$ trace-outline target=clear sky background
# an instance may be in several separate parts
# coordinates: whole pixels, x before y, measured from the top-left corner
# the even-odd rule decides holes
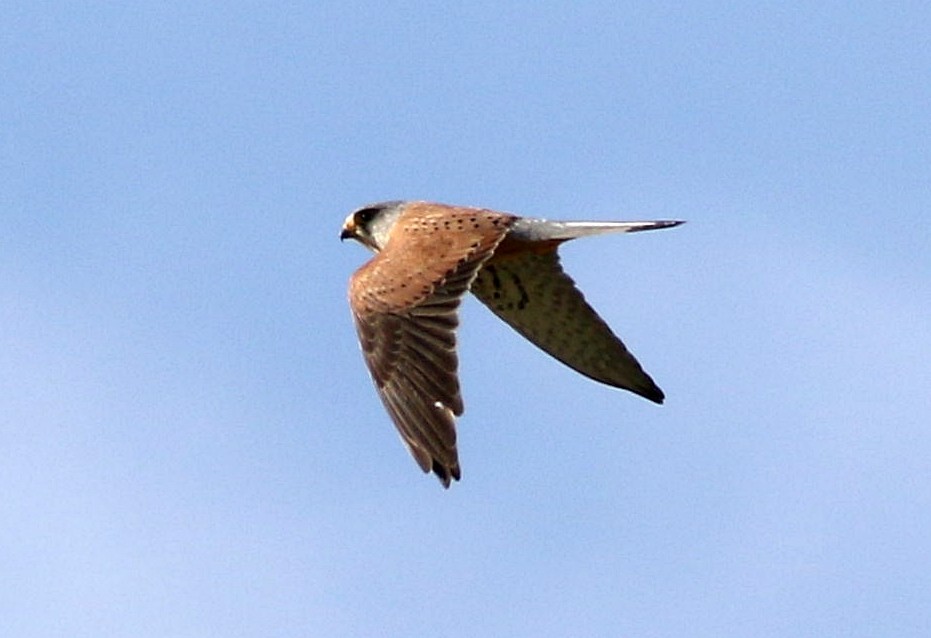
[[[13,637],[390,636],[931,636],[931,10],[925,2],[396,3],[322,2],[2,3],[0,19],[0,634]],[[470,298],[462,309],[461,374],[467,409],[459,427],[463,480],[447,491],[414,465],[381,407],[361,360],[345,299],[346,280],[369,254],[336,238],[345,215],[360,204],[394,198],[429,199],[566,219],[683,218],[690,223],[675,230],[577,241],[563,250],[564,266],[668,394],[665,407],[584,379],[539,352]]]

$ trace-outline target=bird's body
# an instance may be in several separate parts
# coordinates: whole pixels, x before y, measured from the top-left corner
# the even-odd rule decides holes
[[[656,229],[678,225],[679,221],[624,222],[552,222],[483,209],[422,202],[388,202],[359,208],[347,218],[340,237],[356,239],[377,253],[350,278],[349,298],[363,352],[378,392],[409,450],[424,472],[433,471],[445,486],[461,476],[456,445],[455,418],[464,411],[459,387],[455,332],[461,298],[468,290],[523,336],[565,364],[597,381],[634,392],[660,404],[665,395],[587,302],[561,267],[556,248],[563,242],[583,236]]]

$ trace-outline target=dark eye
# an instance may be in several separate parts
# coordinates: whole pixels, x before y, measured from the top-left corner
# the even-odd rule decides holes
[[[372,221],[379,211],[379,209],[375,208],[368,208],[357,211],[355,215],[357,223],[363,225],[367,224]]]

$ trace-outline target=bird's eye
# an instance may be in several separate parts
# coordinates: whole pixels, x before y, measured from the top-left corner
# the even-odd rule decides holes
[[[379,211],[375,208],[368,208],[357,211],[355,215],[357,223],[363,225],[367,224],[372,221]]]

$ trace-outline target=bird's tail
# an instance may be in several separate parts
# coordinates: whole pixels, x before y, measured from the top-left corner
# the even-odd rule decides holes
[[[515,239],[521,239],[527,241],[566,241],[580,237],[610,233],[618,233],[635,232],[673,227],[685,223],[680,220],[630,221],[551,221],[543,219],[525,218],[519,218],[509,230]]]

